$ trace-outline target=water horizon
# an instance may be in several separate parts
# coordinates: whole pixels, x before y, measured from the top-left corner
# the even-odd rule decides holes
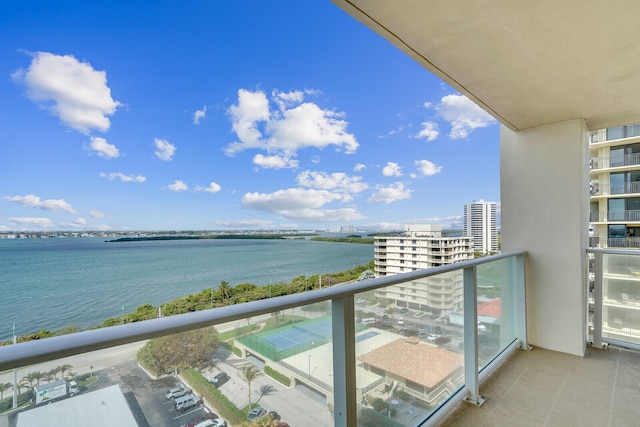
[[[295,277],[344,271],[373,260],[373,245],[314,241],[306,239],[175,240],[122,242],[106,242],[102,237],[23,239],[0,239],[0,291],[4,297],[0,314],[0,341],[12,339],[14,321],[17,335],[32,333],[41,329],[55,331],[74,323],[82,329],[98,326],[107,318],[121,316],[123,309],[126,314],[143,304],[159,305],[180,297],[211,288],[216,289],[223,279],[233,287],[240,283],[252,283],[259,286],[280,282],[290,283]]]

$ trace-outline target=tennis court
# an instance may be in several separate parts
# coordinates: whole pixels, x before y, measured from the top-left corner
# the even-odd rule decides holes
[[[237,338],[238,341],[262,355],[272,360],[276,361],[311,349],[330,342],[332,338],[331,316],[324,316],[319,318],[311,320],[305,320],[270,330],[255,333]]]
[[[268,342],[275,346],[280,351],[286,350],[309,343],[313,344],[315,342],[330,337],[332,333],[330,320],[318,321],[311,323],[305,321],[298,324],[293,324],[291,328],[279,331],[275,329],[274,334],[260,336],[263,340]]]

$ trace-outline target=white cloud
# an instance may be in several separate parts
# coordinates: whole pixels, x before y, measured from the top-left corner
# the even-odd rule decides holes
[[[277,90],[272,90],[272,97],[279,106],[281,110],[285,110],[288,107],[290,107],[300,103],[304,100],[304,93],[301,91],[281,92]]]
[[[195,125],[199,125],[200,121],[206,117],[206,113],[207,107],[205,106],[207,105],[203,106],[202,110],[196,110],[193,117],[193,122]]]
[[[45,210],[59,212],[65,212],[75,214],[76,211],[69,203],[62,199],[48,199],[43,201],[38,196],[31,194],[23,196],[4,197],[4,199],[11,202],[15,202],[22,205],[34,208],[39,208]]]
[[[448,136],[452,139],[457,139],[466,138],[474,129],[487,127],[497,122],[494,118],[475,104],[464,95],[447,95],[442,98],[436,109],[440,117],[451,124],[451,130]]]
[[[423,105],[423,107],[427,109],[431,107],[432,105],[432,103],[430,102],[424,102]]]
[[[404,223],[379,222],[377,223],[362,224],[359,228],[368,230],[387,231],[400,231],[404,229]]]
[[[362,177],[356,176],[350,177],[346,174],[341,172],[329,174],[324,172],[304,171],[299,174],[297,178],[298,184],[305,187],[309,187],[317,189],[330,190],[347,193],[357,193],[363,191],[368,188],[367,184],[361,182]]]
[[[89,214],[90,217],[95,218],[104,218],[105,216],[105,214],[99,211],[94,210],[90,210],[88,214]]]
[[[402,176],[402,174],[401,167],[396,163],[392,162],[388,162],[386,166],[383,168],[382,173],[385,176]]]
[[[464,220],[462,215],[453,215],[455,216],[437,217],[413,218],[407,221],[408,224],[423,224],[427,223],[432,224],[441,224],[457,222]]]
[[[265,156],[261,154],[257,154],[253,159],[253,163],[266,169],[278,169],[289,168],[294,169],[298,167],[299,163],[297,160],[293,160],[288,156],[281,156],[277,155],[269,156]]]
[[[91,141],[88,147],[88,149],[96,152],[99,157],[110,159],[121,157],[118,148],[114,145],[108,143],[106,139],[99,137],[91,137],[90,139]]]
[[[176,150],[175,146],[166,140],[155,138],[154,141],[156,149],[154,153],[159,159],[166,161],[170,161],[172,160]]]
[[[80,62],[71,55],[57,55],[46,52],[36,52],[33,56],[30,66],[26,69],[21,69],[11,74],[14,80],[25,85],[27,89],[27,97],[42,108],[46,109],[56,116],[66,125],[85,134],[95,129],[103,132],[108,130],[110,126],[109,116],[114,114],[116,110],[121,104],[111,97],[111,90],[107,85],[106,72],[94,70],[88,62]]]
[[[8,220],[16,225],[30,227],[28,226],[36,227],[40,229],[49,229],[53,228],[53,224],[50,219],[46,218],[21,217],[20,217],[12,217]]]
[[[262,141],[262,134],[257,127],[259,122],[267,122],[269,118],[269,102],[265,94],[261,91],[251,92],[241,88],[238,92],[238,104],[229,107],[228,112],[232,122],[232,128],[240,141],[229,144],[225,151],[227,155],[232,155],[243,150],[253,148],[266,148],[266,146]]]
[[[195,186],[195,191],[202,191],[206,192],[215,193],[219,192],[221,190],[221,186],[214,182],[210,182],[209,186],[204,188],[199,186]]]
[[[167,186],[167,189],[176,192],[188,190],[188,186],[181,180],[173,180],[175,181],[171,184]]]
[[[303,102],[305,93],[300,91],[284,92],[273,91],[272,96],[277,107],[273,112],[266,94],[261,91],[252,92],[241,88],[238,92],[238,103],[229,107],[228,114],[232,123],[232,128],[239,140],[230,144],[224,149],[228,156],[247,149],[259,149],[267,151],[269,157],[276,156],[287,159],[295,156],[298,150],[309,147],[314,147],[320,149],[333,145],[349,154],[355,152],[359,145],[354,136],[346,131],[348,123],[343,118],[344,114],[328,110],[324,110],[314,103]],[[268,166],[270,162],[263,163]]]
[[[427,160],[416,160],[414,163],[422,176],[431,176],[441,172],[442,170],[442,166],[439,166]]]
[[[88,227],[88,225],[87,221],[82,218],[77,218],[77,219],[70,223],[62,223],[57,226],[57,228],[63,229],[74,230],[84,230],[90,227]]]
[[[102,177],[111,180],[118,179],[122,182],[144,182],[146,179],[146,177],[139,175],[126,175],[122,173],[100,173],[100,177]]]
[[[403,183],[398,182],[387,186],[379,185],[376,186],[376,191],[368,200],[369,203],[382,203],[389,204],[396,201],[400,200],[409,199],[413,191],[409,189],[405,189]]]
[[[415,136],[416,139],[420,139],[424,138],[428,142],[435,140],[439,135],[438,124],[435,122],[430,122],[429,121],[421,123],[422,129]]]
[[[364,218],[357,210],[352,208],[334,209],[318,209],[326,204],[335,201],[347,201],[351,199],[349,196],[322,190],[295,188],[280,190],[270,194],[260,193],[247,193],[242,198],[242,207],[278,214],[285,218],[294,220],[324,222],[355,220]]]
[[[355,172],[359,172],[365,169],[366,169],[366,165],[362,164],[363,163],[359,163],[355,165],[353,169]]]
[[[241,220],[225,221],[214,221],[215,225],[231,228],[252,229],[250,228],[267,229],[271,229],[275,227],[274,221],[265,220],[251,219],[239,219]]]

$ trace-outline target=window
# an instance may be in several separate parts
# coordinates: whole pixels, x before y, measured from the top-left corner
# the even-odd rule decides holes
[[[609,225],[608,228],[608,237],[611,238],[625,238],[626,236],[626,226],[624,225]]]

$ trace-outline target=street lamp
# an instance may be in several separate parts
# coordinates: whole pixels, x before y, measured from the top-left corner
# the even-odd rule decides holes
[[[310,367],[311,365],[311,356],[313,355],[309,354],[308,357],[308,375],[310,379],[311,377],[311,371]]]

